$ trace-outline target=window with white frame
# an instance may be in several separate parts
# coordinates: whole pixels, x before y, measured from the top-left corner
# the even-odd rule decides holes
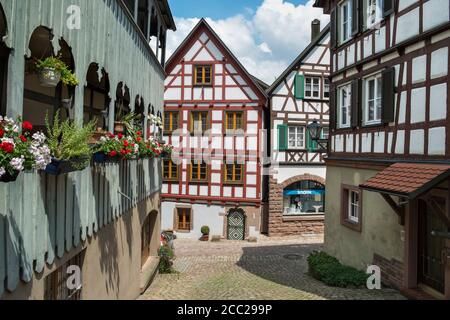
[[[379,23],[383,18],[383,0],[366,0],[366,10],[365,14],[366,18],[365,24],[367,28],[370,28]]]
[[[352,85],[348,84],[338,88],[338,127],[341,128],[347,128],[350,126],[351,120],[351,86]]]
[[[349,190],[348,195],[349,196],[348,203],[348,220],[355,223],[359,223],[359,192],[353,190]]]
[[[324,81],[324,86],[323,93],[324,99],[329,99],[330,95],[330,83],[329,79],[325,78]]]
[[[322,132],[322,137],[320,138],[325,139],[329,139],[329,127],[323,127]]]
[[[382,74],[378,74],[364,79],[364,94],[363,92],[364,100],[364,123],[367,125],[380,123],[382,115]]]
[[[320,80],[322,80],[318,77],[305,77],[305,98],[310,98],[319,99],[320,97]]]
[[[340,43],[344,43],[345,42],[351,38],[352,30],[352,0],[346,0],[339,4],[338,8],[339,10],[339,37]]]
[[[306,148],[305,137],[306,130],[304,126],[289,126],[288,128],[289,144],[289,148],[292,149],[304,149]]]

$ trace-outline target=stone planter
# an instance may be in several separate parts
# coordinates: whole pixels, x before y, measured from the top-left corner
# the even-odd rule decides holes
[[[38,71],[38,78],[41,86],[46,87],[51,87],[53,88],[57,86],[61,79],[61,74],[53,68],[43,68]]]

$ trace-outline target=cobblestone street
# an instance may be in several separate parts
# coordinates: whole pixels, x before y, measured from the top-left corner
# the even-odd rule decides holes
[[[156,300],[225,300],[229,299],[250,300],[256,299],[267,300],[351,299],[404,299],[396,290],[386,289],[378,291],[371,291],[363,289],[341,289],[329,287],[314,279],[307,274],[308,269],[306,259],[309,253],[315,250],[320,250],[323,239],[308,237],[297,238],[271,239],[263,238],[257,243],[223,241],[218,243],[206,243],[190,240],[176,240],[176,260],[174,266],[179,273],[168,275],[158,275],[148,290],[142,295],[141,299]]]

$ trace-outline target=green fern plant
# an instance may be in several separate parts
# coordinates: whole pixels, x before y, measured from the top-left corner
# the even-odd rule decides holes
[[[81,126],[71,120],[60,121],[59,111],[57,111],[54,118],[53,125],[50,125],[47,113],[45,121],[47,129],[48,143],[50,149],[53,157],[59,160],[71,162],[76,169],[82,169],[88,166],[93,152],[89,144],[89,141],[95,132],[96,122],[92,121],[85,126]]]

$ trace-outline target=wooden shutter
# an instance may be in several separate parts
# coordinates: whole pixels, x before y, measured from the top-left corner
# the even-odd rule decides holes
[[[295,80],[295,90],[294,88],[295,94],[295,98],[298,99],[304,99],[304,94],[305,82],[304,75],[296,75]]]
[[[351,125],[354,129],[360,125],[361,105],[361,80],[357,79],[352,82],[351,89]]]
[[[393,13],[394,13],[395,9],[395,0],[384,0],[383,3],[383,16],[386,17]]]
[[[337,13],[337,9],[333,9],[331,12],[331,31],[330,29],[331,37],[331,49],[335,49],[337,46],[337,32],[338,20],[337,22],[338,17]]]
[[[278,149],[279,151],[283,151],[287,150],[288,142],[288,126],[284,124],[280,125],[278,125]]]
[[[382,120],[384,124],[387,124],[394,121],[395,91],[395,68],[391,67],[383,71],[382,76]]]
[[[335,130],[337,127],[337,91],[335,87],[333,86],[330,91],[329,111],[330,121],[330,128],[331,130]]]
[[[353,0],[352,7],[352,36],[356,35],[360,32],[362,19],[361,14],[363,6],[362,5],[362,0]]]

